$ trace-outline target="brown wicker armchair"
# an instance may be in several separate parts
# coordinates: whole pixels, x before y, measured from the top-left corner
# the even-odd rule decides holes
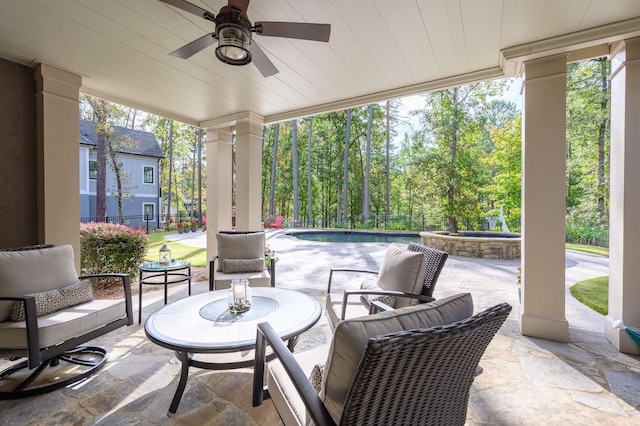
[[[333,341],[328,347],[292,354],[266,323],[259,324],[258,329],[254,375],[253,405],[260,405],[265,397],[270,397],[286,425],[304,425],[313,422],[318,425],[429,425],[434,424],[461,425],[465,423],[470,388],[476,374],[479,361],[488,345],[511,311],[511,305],[502,303],[476,315],[447,324],[450,319],[464,317],[469,313],[470,295],[463,294],[420,305],[341,322],[336,329]],[[263,386],[265,345],[271,346],[278,359],[267,364],[268,387]],[[327,359],[318,388],[311,384],[311,380],[322,368],[318,362]],[[385,330],[384,335],[375,335],[376,331]]]
[[[385,304],[396,308],[434,301],[433,292],[437,281],[448,257],[446,252],[413,243],[409,243],[406,249],[393,244],[388,249],[379,271],[338,268],[331,269],[327,288],[326,310],[330,325],[334,329],[340,321],[368,314],[371,302],[380,298]],[[348,273],[358,273],[376,275],[376,280],[364,281],[359,289],[348,289],[339,292],[335,290],[334,277],[335,272]]]

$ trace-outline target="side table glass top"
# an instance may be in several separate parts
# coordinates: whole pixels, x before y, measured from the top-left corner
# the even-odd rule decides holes
[[[190,263],[183,260],[177,260],[173,259],[170,263],[166,264],[162,264],[157,261],[141,263],[140,269],[146,271],[161,271],[186,268],[190,266]]]

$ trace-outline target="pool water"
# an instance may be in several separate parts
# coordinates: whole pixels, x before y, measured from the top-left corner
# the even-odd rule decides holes
[[[349,243],[370,242],[401,243],[410,243],[408,242],[420,243],[421,239],[420,235],[416,233],[399,233],[375,232],[353,231],[294,231],[286,234],[302,240],[321,242],[345,242]]]

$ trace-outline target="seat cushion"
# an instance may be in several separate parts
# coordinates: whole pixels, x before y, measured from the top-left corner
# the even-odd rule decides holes
[[[0,296],[20,296],[52,290],[68,286],[79,281],[75,266],[73,249],[71,245],[32,250],[0,252]],[[0,322],[9,320],[12,305],[12,301],[0,301]]]
[[[271,276],[267,269],[259,272],[249,272],[228,274],[216,271],[214,283],[214,289],[218,290],[221,289],[229,288],[233,279],[249,279],[249,286],[256,287],[267,287],[271,286]]]
[[[256,232],[254,233],[244,233],[232,234],[220,233],[216,234],[218,251],[218,271],[222,272],[223,265],[225,259],[248,259],[263,258],[265,253],[265,236],[264,232]]]
[[[336,328],[337,324],[341,321],[340,317],[343,303],[343,293],[328,293],[326,299],[326,314],[332,330]],[[345,319],[349,319],[369,315],[369,307],[362,303],[358,294],[348,298],[347,306],[345,314]]]
[[[267,381],[270,397],[285,425],[298,425],[302,426],[312,424],[311,418],[307,413],[304,403],[300,397],[288,375],[279,360],[275,360],[267,364]],[[329,345],[325,345],[306,351],[294,353],[294,357],[307,377],[309,377],[314,367],[319,361],[323,361],[327,359],[327,354],[329,349]]]
[[[369,338],[405,330],[418,329],[450,324],[471,317],[473,313],[473,303],[470,293],[463,293],[423,304],[351,319],[340,322],[337,326],[330,347],[326,365],[323,386],[320,395],[333,419],[339,423],[346,396],[366,347]]]
[[[40,348],[46,348],[63,342],[73,337],[81,335],[126,316],[125,302],[121,300],[93,300],[93,301],[70,307],[38,318],[38,332]],[[26,326],[26,321],[14,322],[10,321],[0,322],[0,340],[4,349],[27,349]]]
[[[420,294],[422,290],[427,263],[425,257],[422,253],[408,250],[392,243],[387,250],[383,259],[378,276],[377,285],[381,288],[387,290],[393,290],[416,294]],[[414,299],[397,297],[395,307],[398,308],[418,304],[418,300]]]

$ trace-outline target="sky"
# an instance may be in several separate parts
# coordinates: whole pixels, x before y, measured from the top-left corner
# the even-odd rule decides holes
[[[394,142],[398,143],[403,140],[405,133],[410,133],[413,127],[414,130],[419,128],[419,124],[416,118],[411,116],[411,111],[423,108],[424,102],[422,95],[413,95],[400,99],[400,104],[398,112],[402,122],[395,126],[396,135],[394,138]],[[515,78],[510,80],[508,87],[504,94],[500,98],[512,102],[516,105],[517,109],[521,111],[522,107],[522,98],[521,94],[522,78]]]

